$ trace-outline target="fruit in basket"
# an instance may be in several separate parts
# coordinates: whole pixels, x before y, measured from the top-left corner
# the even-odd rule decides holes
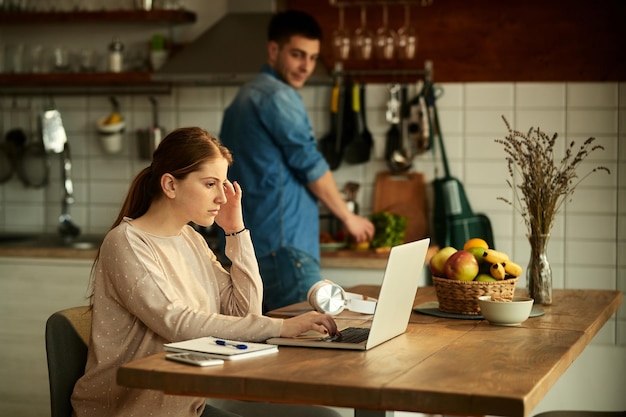
[[[429,265],[432,276],[442,277],[446,277],[445,266],[448,259],[451,255],[458,251],[456,248],[450,246],[439,249],[433,256],[432,255]]]
[[[490,271],[491,276],[497,280],[501,280],[505,279],[506,274],[503,263],[493,263],[495,264],[491,264]]]
[[[469,238],[465,243],[463,247],[463,250],[467,250],[471,248],[478,248],[489,249],[489,245],[488,244],[484,239],[480,238]]]
[[[483,273],[479,273],[475,279],[474,280],[474,281],[483,282],[495,282],[498,281],[489,274]]]
[[[445,263],[446,278],[463,281],[472,281],[478,275],[479,269],[478,263],[473,254],[463,249],[452,254]]]
[[[521,275],[522,273],[522,267],[510,260],[504,263],[504,269],[507,275],[509,275],[513,277],[517,277]]]
[[[483,256],[484,260],[492,264],[497,263],[504,263],[510,260],[507,254],[503,252],[492,249],[484,249]]]

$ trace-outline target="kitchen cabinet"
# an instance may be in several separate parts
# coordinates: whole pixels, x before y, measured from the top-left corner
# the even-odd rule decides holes
[[[344,5],[344,26],[351,36],[360,25],[360,6],[367,7],[367,28],[374,33],[383,25],[382,4],[389,4],[388,27],[397,29],[403,26],[404,4],[411,3],[411,23],[418,35],[417,56],[411,60],[393,59],[389,60],[377,59],[362,60],[351,57],[342,63],[346,71],[377,71],[386,73],[381,76],[366,76],[364,82],[402,82],[404,72],[416,70],[427,59],[437,64],[433,79],[437,82],[513,82],[626,81],[626,61],[620,48],[626,38],[626,26],[623,22],[624,8],[622,0],[599,0],[593,3],[564,0],[513,0],[504,2],[497,0],[434,0],[422,8],[420,0],[393,1],[337,0],[324,1],[314,0],[287,0],[288,7],[310,12],[319,21],[325,35],[322,47],[322,59],[328,68],[333,68],[335,61],[332,52],[332,34],[339,26],[339,3]]]
[[[112,24],[119,24],[161,26],[171,27],[176,25],[189,24],[196,22],[196,14],[186,10],[155,10],[151,11],[135,10],[120,10],[116,11],[38,12],[0,12],[0,25],[9,28],[16,25],[48,26],[54,25],[91,24],[103,25]],[[50,93],[50,87],[57,89],[65,87],[81,87],[81,93],[88,86],[136,86],[143,87],[159,84],[152,81],[150,72],[134,71],[128,71],[119,73],[104,72],[66,73],[60,72],[36,74],[32,73],[12,74],[0,73],[0,86],[4,93],[15,92],[42,92],[44,87],[46,93]],[[182,46],[174,45],[174,51]],[[110,94],[111,90],[106,90],[105,94]]]
[[[53,312],[69,307],[88,304],[87,297],[92,260],[49,259],[0,257],[0,314],[2,318],[0,326],[0,354],[3,373],[3,377],[0,381],[0,416],[50,416],[49,390],[45,344],[45,322]]]

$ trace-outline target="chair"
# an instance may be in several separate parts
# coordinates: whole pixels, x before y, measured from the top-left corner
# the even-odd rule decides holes
[[[81,306],[55,312],[49,317],[46,323],[45,334],[51,405],[51,417],[72,417],[72,408],[70,400],[76,382],[84,373],[87,360],[87,348],[91,330],[91,309],[87,306]]]

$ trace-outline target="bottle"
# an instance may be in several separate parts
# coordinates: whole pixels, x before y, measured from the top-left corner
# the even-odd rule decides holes
[[[123,68],[123,53],[124,47],[123,43],[118,39],[120,38],[115,37],[109,46],[109,71],[117,73],[121,72]]]
[[[166,61],[168,56],[168,52],[166,48],[166,40],[164,36],[159,34],[154,34],[151,40],[150,55],[150,61],[152,70],[155,71],[159,69]]]

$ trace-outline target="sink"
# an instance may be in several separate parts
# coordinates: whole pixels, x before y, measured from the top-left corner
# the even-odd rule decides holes
[[[57,234],[40,234],[18,233],[0,233],[0,247],[41,248],[67,248],[85,250],[97,249],[100,245],[104,237],[103,235],[81,235],[75,238],[65,238]]]

